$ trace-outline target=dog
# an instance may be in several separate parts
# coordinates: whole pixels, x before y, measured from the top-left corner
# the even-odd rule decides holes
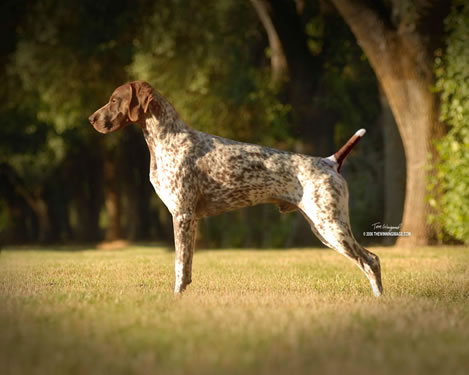
[[[265,203],[277,204],[281,212],[300,211],[309,223],[314,234],[327,246],[337,251],[353,261],[366,275],[376,296],[382,295],[381,269],[379,257],[361,246],[354,237],[350,227],[348,205],[349,194],[346,182],[339,172],[347,155],[365,133],[364,128],[357,131],[343,147],[333,155],[325,158],[308,156],[235,141],[194,130],[185,124],[172,105],[149,84],[143,81],[134,81],[120,86],[111,94],[110,101],[88,118],[97,131],[104,134],[116,131],[135,123],[141,126],[150,154],[150,179],[155,191],[172,214],[176,254],[175,269],[175,293],[182,293],[192,280],[192,262],[195,245],[197,222],[202,218],[245,207]]]

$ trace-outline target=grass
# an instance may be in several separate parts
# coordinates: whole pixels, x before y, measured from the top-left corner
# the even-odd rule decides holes
[[[330,250],[242,251],[201,251],[195,255],[193,283],[182,297],[172,295],[174,253],[159,248],[131,247],[119,251],[7,250],[0,254],[0,374],[11,374],[305,374],[468,374],[469,360],[469,248],[373,249],[381,256],[385,294],[381,299],[373,297],[367,280],[351,262]]]

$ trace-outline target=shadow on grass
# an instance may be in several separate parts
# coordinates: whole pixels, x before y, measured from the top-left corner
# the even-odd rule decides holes
[[[129,250],[133,248],[156,249],[163,249],[168,252],[174,252],[174,244],[166,242],[129,242],[122,239],[117,241],[102,242],[96,243],[64,244],[40,245],[36,244],[24,245],[10,245],[3,247],[0,251],[55,251],[60,252],[103,251],[108,251]],[[301,250],[310,251],[308,250],[323,251],[335,251],[325,246],[321,244],[315,246],[281,247],[270,247],[272,248],[262,247],[257,248],[255,247],[238,248],[228,247],[207,247],[200,245],[196,247],[195,251],[199,253],[215,251],[239,251],[278,252],[284,252]]]
[[[26,245],[18,245],[4,246],[0,251],[57,251],[70,252],[93,251],[108,251],[127,250],[134,247],[139,248],[145,248],[149,249],[153,248],[158,249],[164,248],[168,251],[174,251],[172,245],[166,242],[130,242],[123,240],[114,241],[85,243],[73,244],[75,243],[43,245],[34,244]]]

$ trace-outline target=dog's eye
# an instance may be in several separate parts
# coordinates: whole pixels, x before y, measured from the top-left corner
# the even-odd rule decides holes
[[[114,98],[112,98],[111,101],[111,103],[115,103],[118,101]]]

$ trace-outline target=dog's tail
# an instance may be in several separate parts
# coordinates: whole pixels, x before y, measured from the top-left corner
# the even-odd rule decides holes
[[[366,132],[366,129],[360,129],[334,154],[325,159],[328,163],[334,167],[336,167],[338,172],[341,172],[342,165],[345,159],[352,149],[359,141],[363,137]]]

